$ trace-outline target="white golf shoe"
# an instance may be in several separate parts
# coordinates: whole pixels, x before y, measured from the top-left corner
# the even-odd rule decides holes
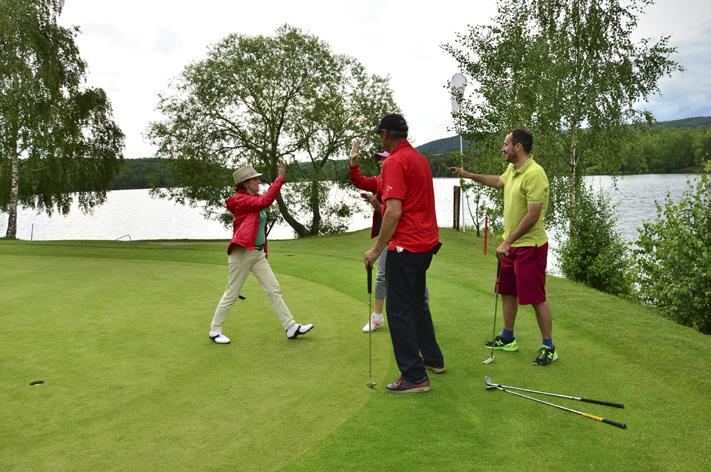
[[[312,323],[301,325],[297,323],[293,323],[286,331],[286,336],[290,339],[295,339],[299,336],[308,333],[314,326]]]
[[[365,333],[369,333],[371,330],[374,331],[380,326],[384,325],[385,322],[383,314],[372,313],[370,322],[365,325],[361,330]]]
[[[211,330],[209,334],[210,339],[215,343],[218,344],[227,344],[231,343],[231,340],[219,331],[213,331]]]

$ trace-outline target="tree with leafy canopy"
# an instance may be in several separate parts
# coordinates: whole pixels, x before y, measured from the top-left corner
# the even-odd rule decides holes
[[[278,160],[282,159],[290,163],[287,184],[277,201],[280,214],[299,237],[345,230],[352,211],[346,200],[328,201],[330,183],[322,181],[335,157],[346,156],[355,137],[361,136],[384,115],[397,110],[386,78],[368,74],[357,60],[347,56],[334,54],[328,45],[312,35],[285,24],[272,36],[231,34],[210,48],[206,58],[186,67],[171,94],[161,95],[157,108],[165,118],[150,125],[148,136],[158,147],[158,156],[170,159],[176,176],[186,182],[186,187],[163,190],[161,195],[181,202],[204,203],[209,215],[222,210],[224,200],[232,191],[229,173],[224,170],[250,163],[269,180],[276,176]],[[375,137],[368,137],[367,143],[375,150]]]
[[[64,0],[0,0],[0,208],[8,212],[7,238],[16,238],[18,203],[49,213],[56,211],[67,214],[75,197],[83,211],[90,211],[94,206],[104,202],[113,177],[120,166],[124,136],[113,121],[110,103],[103,89],[83,87],[86,68],[75,43],[78,27],[66,28],[58,25],[57,20],[64,6]]]
[[[470,26],[467,32],[457,35],[456,44],[447,44],[442,47],[456,59],[462,72],[470,78],[471,92],[463,100],[462,109],[455,119],[456,130],[475,142],[472,149],[489,158],[472,164],[475,169],[484,171],[496,166],[501,170],[500,145],[507,130],[522,126],[529,128],[535,137],[534,156],[551,178],[551,205],[548,215],[552,220],[559,216],[563,222],[571,217],[575,202],[576,189],[580,186],[585,166],[594,164],[613,174],[619,172],[621,147],[632,128],[652,123],[652,114],[634,107],[658,92],[659,79],[682,68],[669,56],[677,50],[669,44],[669,35],[655,41],[648,38],[635,42],[632,38],[640,17],[653,0],[498,0],[498,13],[488,25]]]

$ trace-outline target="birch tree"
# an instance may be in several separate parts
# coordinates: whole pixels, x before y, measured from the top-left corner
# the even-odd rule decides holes
[[[671,56],[677,50],[670,45],[670,36],[632,40],[639,18],[653,0],[499,0],[497,14],[490,24],[472,26],[443,48],[456,59],[462,72],[469,76],[473,91],[466,98],[456,120],[457,129],[478,143],[480,153],[490,157],[484,167],[490,167],[500,156],[500,142],[508,129],[522,126],[530,128],[535,136],[534,154],[551,178],[552,194],[551,216],[568,214],[567,208],[574,206],[574,197],[587,167],[596,165],[612,174],[619,172],[621,147],[632,127],[650,125],[654,116],[638,106],[659,91],[659,80],[682,68]]]
[[[6,237],[15,239],[17,228],[17,209],[20,204],[51,213],[56,210],[66,215],[76,197],[82,210],[87,211],[105,201],[107,190],[121,163],[124,136],[113,121],[110,102],[102,89],[83,86],[86,68],[74,41],[79,29],[58,26],[57,19],[63,10],[64,0],[0,0],[0,207],[9,213]]]

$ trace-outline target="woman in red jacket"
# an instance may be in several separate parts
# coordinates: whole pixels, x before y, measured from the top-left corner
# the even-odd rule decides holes
[[[228,282],[224,293],[217,307],[211,324],[209,336],[216,344],[230,344],[230,339],[222,333],[223,325],[232,306],[237,299],[248,275],[251,271],[260,283],[270,301],[280,323],[289,339],[295,339],[300,335],[305,334],[313,328],[313,324],[301,325],[295,322],[283,299],[280,288],[266,257],[267,244],[266,237],[266,210],[277,197],[284,182],[286,167],[284,163],[280,161],[277,178],[264,195],[259,194],[259,178],[262,174],[256,172],[252,166],[245,166],[234,172],[233,176],[236,186],[236,193],[226,201],[226,207],[234,215],[233,226],[233,236],[227,248],[228,258]]]

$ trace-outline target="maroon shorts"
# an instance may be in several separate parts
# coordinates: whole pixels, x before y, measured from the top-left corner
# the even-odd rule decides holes
[[[539,247],[511,247],[507,255],[501,261],[501,268],[499,284],[499,294],[516,296],[520,305],[540,304],[546,301],[545,282],[548,247],[547,243]]]

